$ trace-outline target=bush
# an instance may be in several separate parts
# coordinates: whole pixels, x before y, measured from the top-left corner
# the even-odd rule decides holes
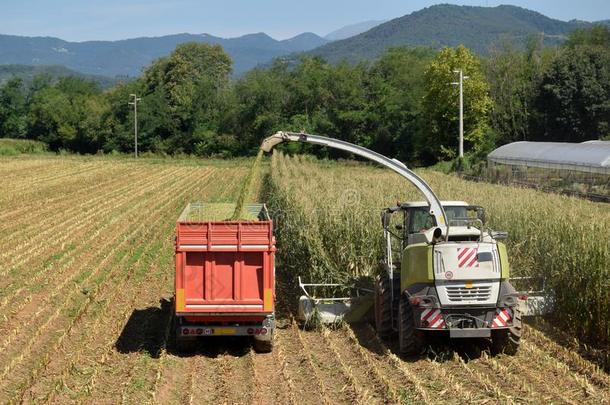
[[[37,154],[46,153],[48,149],[46,144],[39,141],[18,139],[4,138],[0,138],[0,154],[5,156],[23,154]]]

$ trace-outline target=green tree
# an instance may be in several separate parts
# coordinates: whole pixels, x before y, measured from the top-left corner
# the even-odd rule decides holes
[[[536,100],[536,104],[539,114],[535,139],[540,140],[579,142],[591,139],[596,139],[610,134],[610,51],[604,47],[596,46],[578,46],[565,49],[555,60],[550,68],[544,75],[540,84],[539,93]]]
[[[374,137],[371,147],[377,151],[389,156],[393,156],[410,163],[416,160],[415,140],[421,131],[422,121],[422,101],[425,93],[424,82],[424,74],[427,67],[437,52],[427,48],[393,48],[384,53],[381,57],[371,68],[368,75],[368,114],[369,123],[368,127]]]
[[[493,107],[491,113],[491,124],[497,136],[496,144],[503,144],[511,142],[531,139],[535,137],[539,115],[535,105],[535,101],[538,95],[543,76],[548,70],[561,51],[556,47],[544,46],[543,35],[532,35],[528,39],[524,50],[514,43],[512,39],[504,38],[491,48],[489,55],[484,62],[486,76],[490,87],[490,95],[493,101]]]
[[[22,138],[26,136],[27,123],[26,114],[27,114],[26,97],[22,80],[18,78],[14,78],[5,83],[0,89],[0,137]]]
[[[301,58],[301,63],[293,70],[288,73],[284,81],[286,90],[289,96],[286,106],[287,128],[296,131],[304,130],[316,133],[322,133],[332,137],[369,146],[370,138],[366,130],[366,88],[365,84],[366,70],[363,65],[353,66],[347,64],[331,65],[319,58]],[[320,153],[334,155],[334,151],[324,150]],[[301,150],[318,150],[304,146]]]
[[[225,116],[224,128],[226,132],[234,132],[244,147],[243,152],[258,147],[262,139],[279,130],[284,129],[286,105],[290,96],[284,83],[288,74],[285,66],[281,61],[277,61],[271,69],[256,69],[246,74],[243,78],[236,82],[233,91],[232,107],[231,114]]]
[[[444,48],[430,64],[424,75],[425,94],[423,102],[423,125],[424,131],[420,136],[418,141],[420,152],[424,161],[433,162],[445,157],[452,157],[457,149],[459,121],[458,110],[458,88],[449,84],[456,81],[456,75],[455,70],[461,69],[469,79],[464,81],[464,128],[465,150],[473,150],[478,153],[489,140],[484,138],[490,133],[488,125],[492,102],[489,96],[489,86],[483,73],[480,61],[472,52],[463,46],[455,48]]]
[[[568,48],[573,48],[581,46],[599,46],[607,48],[610,48],[610,28],[603,25],[594,25],[593,27],[576,29],[570,34],[565,44]]]
[[[155,133],[152,137],[157,149],[170,152],[194,153],[202,135],[209,140],[210,132],[217,134],[223,115],[228,88],[232,62],[221,46],[196,43],[180,44],[169,57],[159,59],[145,71],[142,79],[143,95],[142,106],[143,132],[147,131],[147,125]],[[200,146],[198,152],[205,153]],[[147,100],[151,105],[148,109]]]
[[[32,95],[28,116],[28,131],[31,137],[46,142],[53,150],[65,149],[83,153],[94,153],[100,149],[100,138],[107,134],[102,122],[102,118],[108,107],[106,102],[96,85],[79,78],[68,77],[60,79],[55,86],[44,86]]]

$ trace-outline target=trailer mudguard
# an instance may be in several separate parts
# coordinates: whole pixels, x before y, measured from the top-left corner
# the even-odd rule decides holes
[[[432,259],[433,247],[425,243],[408,245],[403,251],[401,266],[401,291],[405,291],[411,285],[419,283],[433,283],[434,281]]]

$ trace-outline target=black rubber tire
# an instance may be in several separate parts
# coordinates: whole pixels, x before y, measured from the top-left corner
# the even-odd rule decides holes
[[[199,341],[196,337],[180,337],[176,336],[176,349],[178,353],[189,354],[193,353],[197,350]]]
[[[273,348],[273,339],[269,341],[265,341],[256,339],[254,339],[254,342],[253,347],[255,352],[260,353],[268,353],[272,352]]]
[[[375,322],[377,334],[382,338],[387,338],[393,333],[392,316],[392,297],[390,285],[387,275],[377,276],[375,287],[375,298],[374,302]]]
[[[423,336],[421,331],[416,330],[415,326],[413,309],[406,296],[402,295],[399,302],[398,331],[399,351],[402,356],[412,356],[421,354],[424,348]]]
[[[173,315],[172,324],[172,328],[175,334],[175,348],[178,353],[187,354],[191,354],[197,350],[199,341],[198,341],[197,337],[190,337],[180,336],[178,333],[178,328],[181,326],[179,318]]]
[[[504,354],[513,356],[517,354],[519,348],[522,331],[522,318],[521,313],[518,307],[513,308],[514,317],[512,326],[506,329],[496,330],[492,330],[492,334],[491,338],[492,342],[491,347],[491,351],[493,355]]]

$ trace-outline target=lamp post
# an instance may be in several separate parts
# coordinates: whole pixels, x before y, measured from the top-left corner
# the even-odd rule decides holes
[[[130,102],[127,104],[135,106],[134,107],[134,136],[135,154],[135,158],[138,158],[138,129],[137,110],[138,101],[139,103],[141,100],[141,98],[138,98],[136,94],[130,94],[130,97],[134,99]]]
[[[464,76],[462,69],[452,71],[459,74],[459,82],[453,82],[450,84],[459,86],[459,158],[463,158],[464,153],[463,146],[463,134],[464,130],[463,125],[463,84],[464,80],[468,79],[470,76]]]

